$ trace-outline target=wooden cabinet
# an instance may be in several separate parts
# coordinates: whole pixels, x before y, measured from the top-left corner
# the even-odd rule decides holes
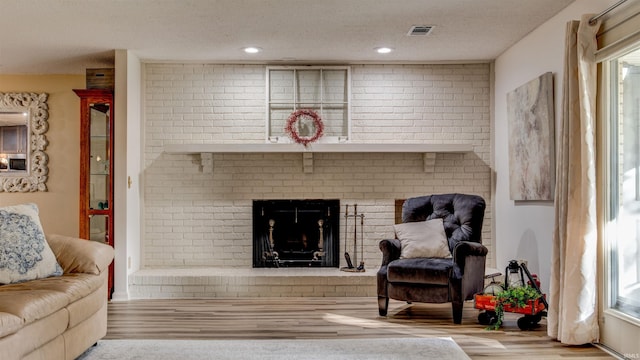
[[[109,90],[93,89],[73,90],[81,98],[80,113],[81,126],[80,139],[80,175],[79,236],[85,239],[114,245],[113,188],[113,126],[114,122],[113,113],[113,93]],[[109,298],[113,290],[113,262],[109,270]]]

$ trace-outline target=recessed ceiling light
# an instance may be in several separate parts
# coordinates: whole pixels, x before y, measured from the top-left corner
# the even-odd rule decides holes
[[[258,47],[246,47],[245,49],[244,47],[244,52],[250,54],[254,54],[260,52],[262,49]]]
[[[379,47],[374,49],[380,54],[387,54],[393,51],[393,49],[388,47]]]

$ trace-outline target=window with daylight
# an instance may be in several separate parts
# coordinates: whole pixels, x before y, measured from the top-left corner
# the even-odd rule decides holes
[[[610,93],[609,136],[608,162],[609,166],[608,191],[609,207],[608,211],[609,231],[607,235],[609,272],[610,302],[611,307],[640,320],[640,115],[640,47],[634,50],[614,59],[609,62]]]
[[[640,245],[640,31],[640,2],[628,2],[622,6],[622,1],[615,4],[621,6],[604,17],[597,36],[598,46],[595,59],[599,64],[598,81],[598,120],[596,125],[599,136],[597,140],[599,185],[599,195],[602,212],[599,220],[601,253],[599,265],[601,280],[598,299],[599,315],[600,343],[626,358],[637,358],[640,353]]]
[[[350,69],[346,66],[269,66],[267,70],[267,141],[277,143],[287,143],[292,141],[285,132],[287,121],[290,115],[297,110],[308,109],[315,111],[319,116],[324,126],[323,136],[317,141],[333,143],[348,141],[350,136]]]

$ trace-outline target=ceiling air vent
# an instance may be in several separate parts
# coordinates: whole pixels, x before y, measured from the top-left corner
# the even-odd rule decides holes
[[[406,35],[411,36],[424,36],[429,35],[433,28],[433,26],[412,26]]]

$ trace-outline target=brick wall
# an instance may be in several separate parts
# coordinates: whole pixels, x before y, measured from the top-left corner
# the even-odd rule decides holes
[[[143,267],[148,268],[171,267],[251,267],[252,255],[251,207],[253,199],[293,199],[316,198],[340,199],[342,211],[345,204],[358,204],[359,211],[365,214],[364,259],[369,269],[380,265],[379,239],[393,237],[394,200],[407,197],[435,193],[460,192],[482,195],[488,202],[483,238],[492,255],[490,180],[490,69],[488,64],[438,65],[352,65],[352,141],[359,143],[456,143],[473,144],[474,152],[464,154],[437,153],[435,171],[425,173],[421,154],[374,153],[314,154],[313,173],[302,173],[302,154],[214,154],[214,173],[201,172],[198,155],[165,154],[163,145],[181,143],[264,143],[265,137],[265,65],[145,64],[144,112],[145,156]],[[352,253],[352,229],[346,243]]]

